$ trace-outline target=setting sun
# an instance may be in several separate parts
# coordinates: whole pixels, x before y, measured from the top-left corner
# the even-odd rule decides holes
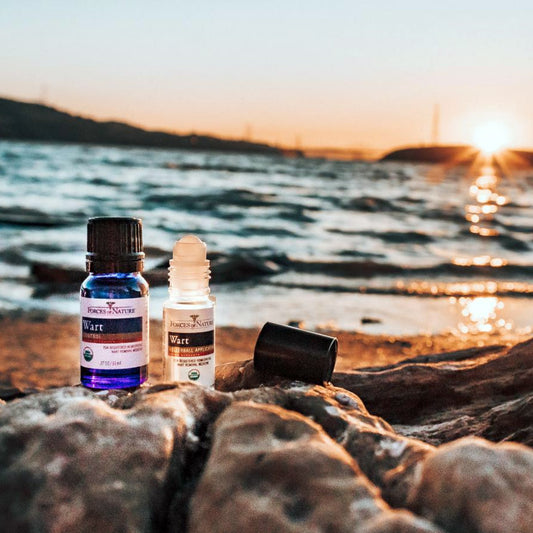
[[[495,121],[490,121],[478,125],[474,131],[473,136],[474,145],[486,154],[493,154],[509,146],[510,142],[510,133],[508,128],[505,124]]]

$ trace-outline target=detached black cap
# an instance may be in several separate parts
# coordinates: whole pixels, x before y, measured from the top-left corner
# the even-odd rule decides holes
[[[87,272],[100,273],[125,273],[142,271],[144,266],[144,258],[142,236],[142,220],[138,218],[126,217],[97,217],[89,219],[87,227],[87,245],[86,266]]]
[[[254,367],[259,371],[275,374],[293,379],[320,384],[331,379],[336,360],[338,345],[337,338],[284,325],[267,322],[263,327],[256,342],[254,354]]]

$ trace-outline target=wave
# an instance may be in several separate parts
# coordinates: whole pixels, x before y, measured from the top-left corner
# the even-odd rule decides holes
[[[0,212],[0,224],[11,226],[29,226],[37,228],[58,227],[69,226],[81,223],[87,219],[84,214],[71,213],[58,215],[48,213],[35,209],[29,209],[17,206],[7,208],[5,206]]]
[[[364,261],[342,261],[338,262],[328,261],[291,261],[290,268],[298,272],[312,274],[319,273],[334,277],[351,278],[371,278],[381,276],[399,276],[411,278],[433,279],[444,276],[453,276],[459,278],[466,278],[483,277],[501,279],[518,279],[531,278],[533,274],[533,265],[507,264],[499,267],[474,265],[466,266],[449,263],[441,263],[428,266],[410,267],[389,263],[366,260]]]
[[[522,252],[526,252],[530,250],[529,244],[525,241],[508,233],[499,233],[490,238],[494,240],[503,248],[510,251]],[[478,236],[474,234],[467,228],[461,230],[458,234],[462,238],[468,238],[474,241],[478,241]]]
[[[304,205],[285,201],[275,193],[257,193],[247,189],[231,189],[198,195],[184,194],[170,194],[163,192],[153,192],[143,197],[146,203],[184,211],[212,213],[223,219],[235,220],[246,219],[249,215],[245,210],[249,208],[272,208],[271,218],[277,218],[302,223],[312,222],[315,220],[309,212],[319,211],[320,207],[313,205]],[[238,210],[228,211],[228,208],[238,208]],[[246,233],[240,226],[236,231],[240,230]]]
[[[250,174],[263,173],[268,173],[268,169],[264,167],[240,166],[224,164],[201,164],[186,162],[180,163],[167,161],[161,165],[162,168],[185,171],[194,171],[203,170],[211,172],[213,171],[233,173],[246,173]]]
[[[403,232],[395,231],[378,232],[370,231],[354,231],[332,228],[327,230],[332,233],[336,233],[344,235],[362,236],[376,238],[389,243],[409,243],[424,244],[431,243],[435,241],[434,237],[424,232],[412,231],[407,231]]]
[[[298,289],[337,293],[365,294],[431,298],[469,298],[493,296],[502,297],[533,298],[533,284],[522,282],[503,282],[481,281],[474,283],[457,283],[453,282],[443,283],[411,282],[412,283],[378,287],[362,285],[354,287],[340,284],[310,284],[292,282],[274,281],[271,285],[288,289]]]
[[[163,192],[157,192],[149,194],[144,197],[145,202],[166,206],[170,205],[174,207],[179,204],[185,209],[192,210],[203,210],[212,211],[217,209],[222,206],[232,205],[240,207],[260,207],[279,206],[278,196],[274,194],[269,194],[257,193],[247,189],[232,189],[195,195],[181,194],[170,194]]]

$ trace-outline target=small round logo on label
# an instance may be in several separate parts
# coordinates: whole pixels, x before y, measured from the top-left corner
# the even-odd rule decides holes
[[[200,376],[200,372],[196,369],[192,369],[188,372],[188,376],[190,380],[194,381],[198,380]]]
[[[90,361],[93,359],[93,352],[89,347],[85,347],[83,351],[83,356],[85,360],[89,362]]]

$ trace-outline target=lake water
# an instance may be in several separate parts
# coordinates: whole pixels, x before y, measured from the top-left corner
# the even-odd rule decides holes
[[[177,237],[187,233],[198,234],[208,245],[208,249],[228,259],[241,258],[272,269],[272,274],[212,285],[218,300],[217,323],[251,327],[269,320],[277,322],[300,321],[310,328],[329,327],[377,333],[403,334],[449,330],[465,332],[527,329],[531,324],[533,257],[533,171],[509,174],[484,162],[473,168],[397,163],[349,162],[187,151],[5,142],[0,142],[0,310],[46,309],[75,314],[79,311],[76,288],[58,291],[35,282],[31,275],[31,265],[38,262],[81,269],[85,263],[86,219],[93,216],[140,216],[143,220],[148,269],[165,262]],[[159,318],[167,290],[163,287],[152,287],[152,316]]]

